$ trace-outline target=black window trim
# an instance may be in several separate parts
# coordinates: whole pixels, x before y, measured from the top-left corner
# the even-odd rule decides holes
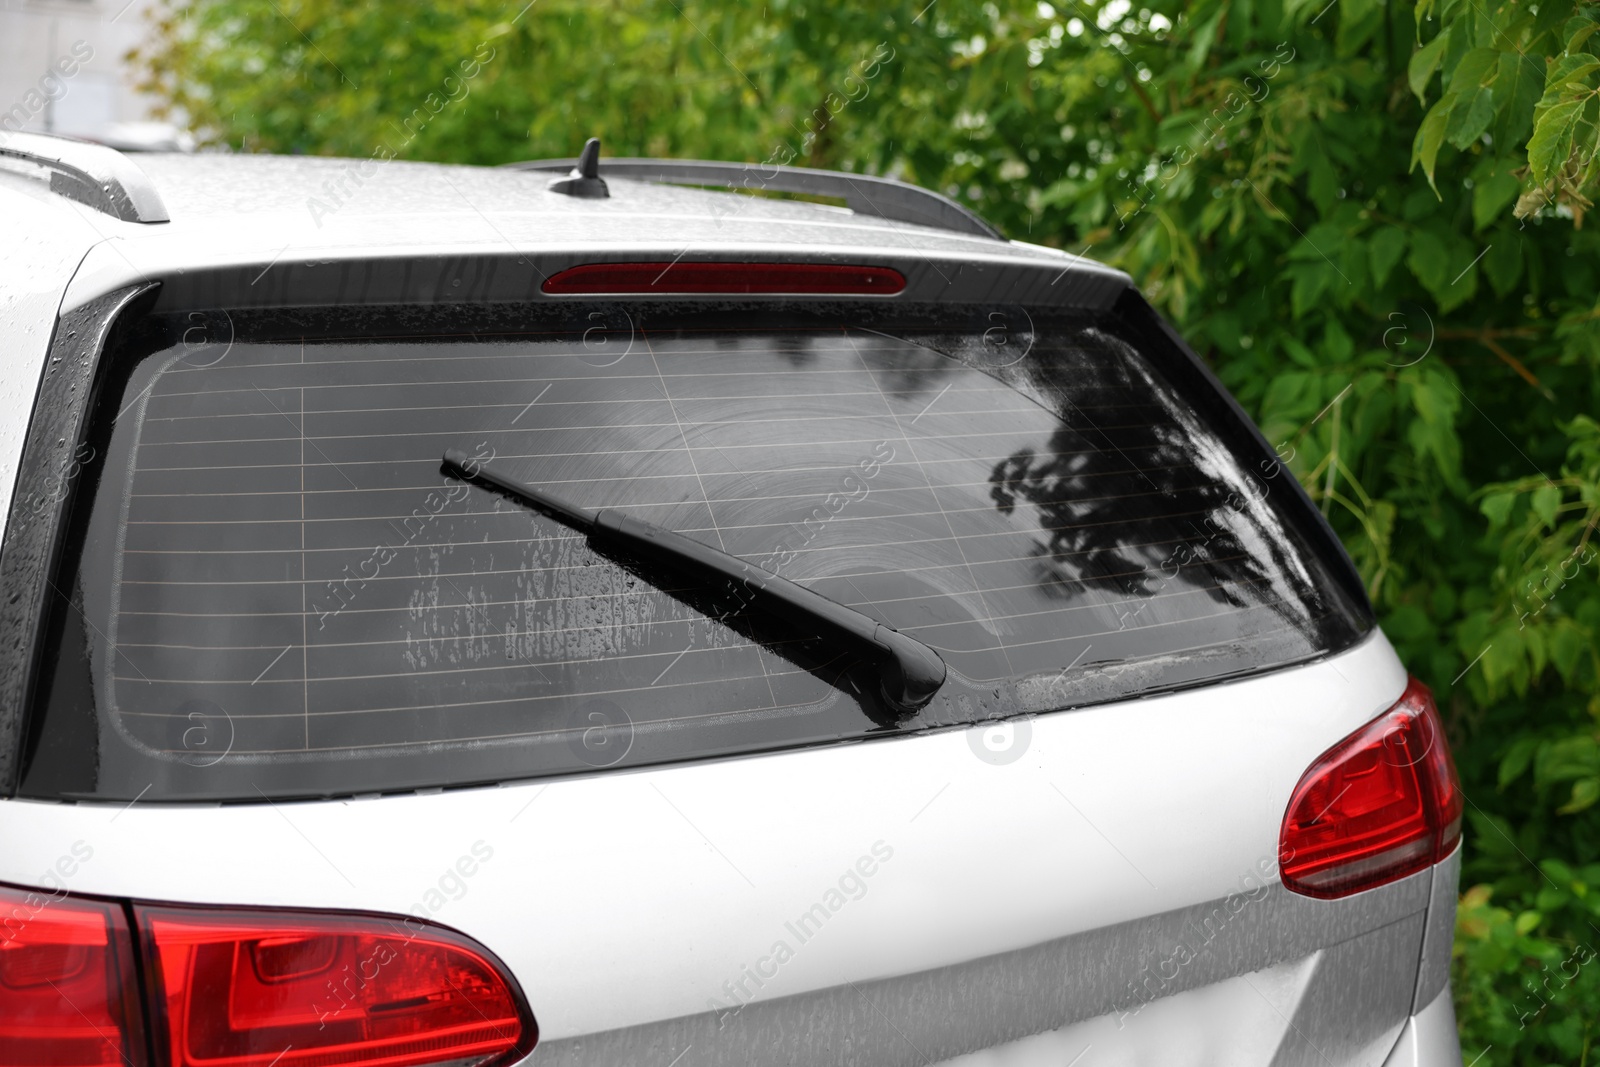
[[[119,335],[151,308],[161,287],[157,281],[117,289],[60,315],[49,348],[20,457],[0,553],[0,588],[8,592],[0,601],[0,797],[16,796],[25,749],[30,742],[26,730],[43,661],[50,588],[66,533],[73,494],[71,469],[100,383],[101,354],[114,347]]]

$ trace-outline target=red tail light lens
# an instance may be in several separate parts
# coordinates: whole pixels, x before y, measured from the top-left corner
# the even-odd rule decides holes
[[[904,289],[906,279],[898,271],[882,267],[792,263],[660,262],[589,264],[566,269],[546,279],[542,287],[544,293],[556,295],[599,294],[795,294],[892,295]]]
[[[1340,897],[1399,879],[1447,857],[1460,839],[1463,799],[1445,735],[1430,691],[1413,677],[1399,703],[1321,756],[1300,780],[1290,802],[1280,835],[1280,864],[1284,886],[1297,893],[1320,898]]]
[[[484,950],[452,932],[416,921],[361,917],[136,906],[136,912],[154,974],[151,995],[158,1008],[157,1043],[166,1047],[171,1067],[335,1067],[358,1064],[394,1067],[429,1064],[469,1067],[513,1061],[531,1050],[537,1037],[533,1021],[497,965]]]
[[[145,1057],[131,942],[121,906],[0,886],[0,1067],[141,1067]]]

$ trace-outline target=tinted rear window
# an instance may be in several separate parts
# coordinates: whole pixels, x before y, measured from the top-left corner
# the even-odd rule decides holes
[[[50,647],[62,653],[42,680],[23,794],[166,798],[331,795],[478,783],[826,743],[1092,704],[1270,669],[1350,645],[1369,624],[1299,495],[1232,408],[1176,349],[1117,320],[1010,309],[1002,315],[828,311],[699,312],[579,303],[492,324],[389,318],[234,321],[232,344],[186,345],[175,323],[164,348],[121,363],[97,402],[100,448],[82,485],[58,587]],[[951,670],[945,689],[910,721],[897,721],[875,697],[875,675],[842,651],[673,573],[652,569],[502,496],[443,476],[439,456],[455,447],[590,508],[616,508],[727,550],[868,614],[937,648]]]

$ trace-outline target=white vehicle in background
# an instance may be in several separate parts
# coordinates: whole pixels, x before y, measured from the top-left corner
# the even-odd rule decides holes
[[[1005,238],[949,200],[898,182],[789,168],[596,158],[497,169],[313,158],[152,154],[18,135],[0,146],[0,311],[4,538],[0,561],[0,1067],[499,1067],[503,1065],[1012,1064],[1459,1065],[1448,981],[1462,803],[1432,698],[1395,657],[1335,536],[1235,403],[1117,270]],[[737,187],[844,200],[848,207],[734,194]]]

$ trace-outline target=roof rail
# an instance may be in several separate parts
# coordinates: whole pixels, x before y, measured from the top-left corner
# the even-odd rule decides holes
[[[0,165],[7,159],[19,159],[48,171],[51,191],[124,221],[140,223],[165,223],[170,217],[152,181],[142,170],[122,153],[106,146],[49,135],[20,133],[0,133]]]
[[[668,184],[712,186],[804,194],[844,199],[851,210],[859,214],[913,223],[1003,241],[1003,236],[974,212],[935,192],[904,182],[853,173],[774,165],[691,160],[667,160],[632,158],[608,158],[600,161],[603,174],[613,177]],[[573,170],[579,161],[571,158],[510,163],[505,166],[523,170],[566,173]]]

